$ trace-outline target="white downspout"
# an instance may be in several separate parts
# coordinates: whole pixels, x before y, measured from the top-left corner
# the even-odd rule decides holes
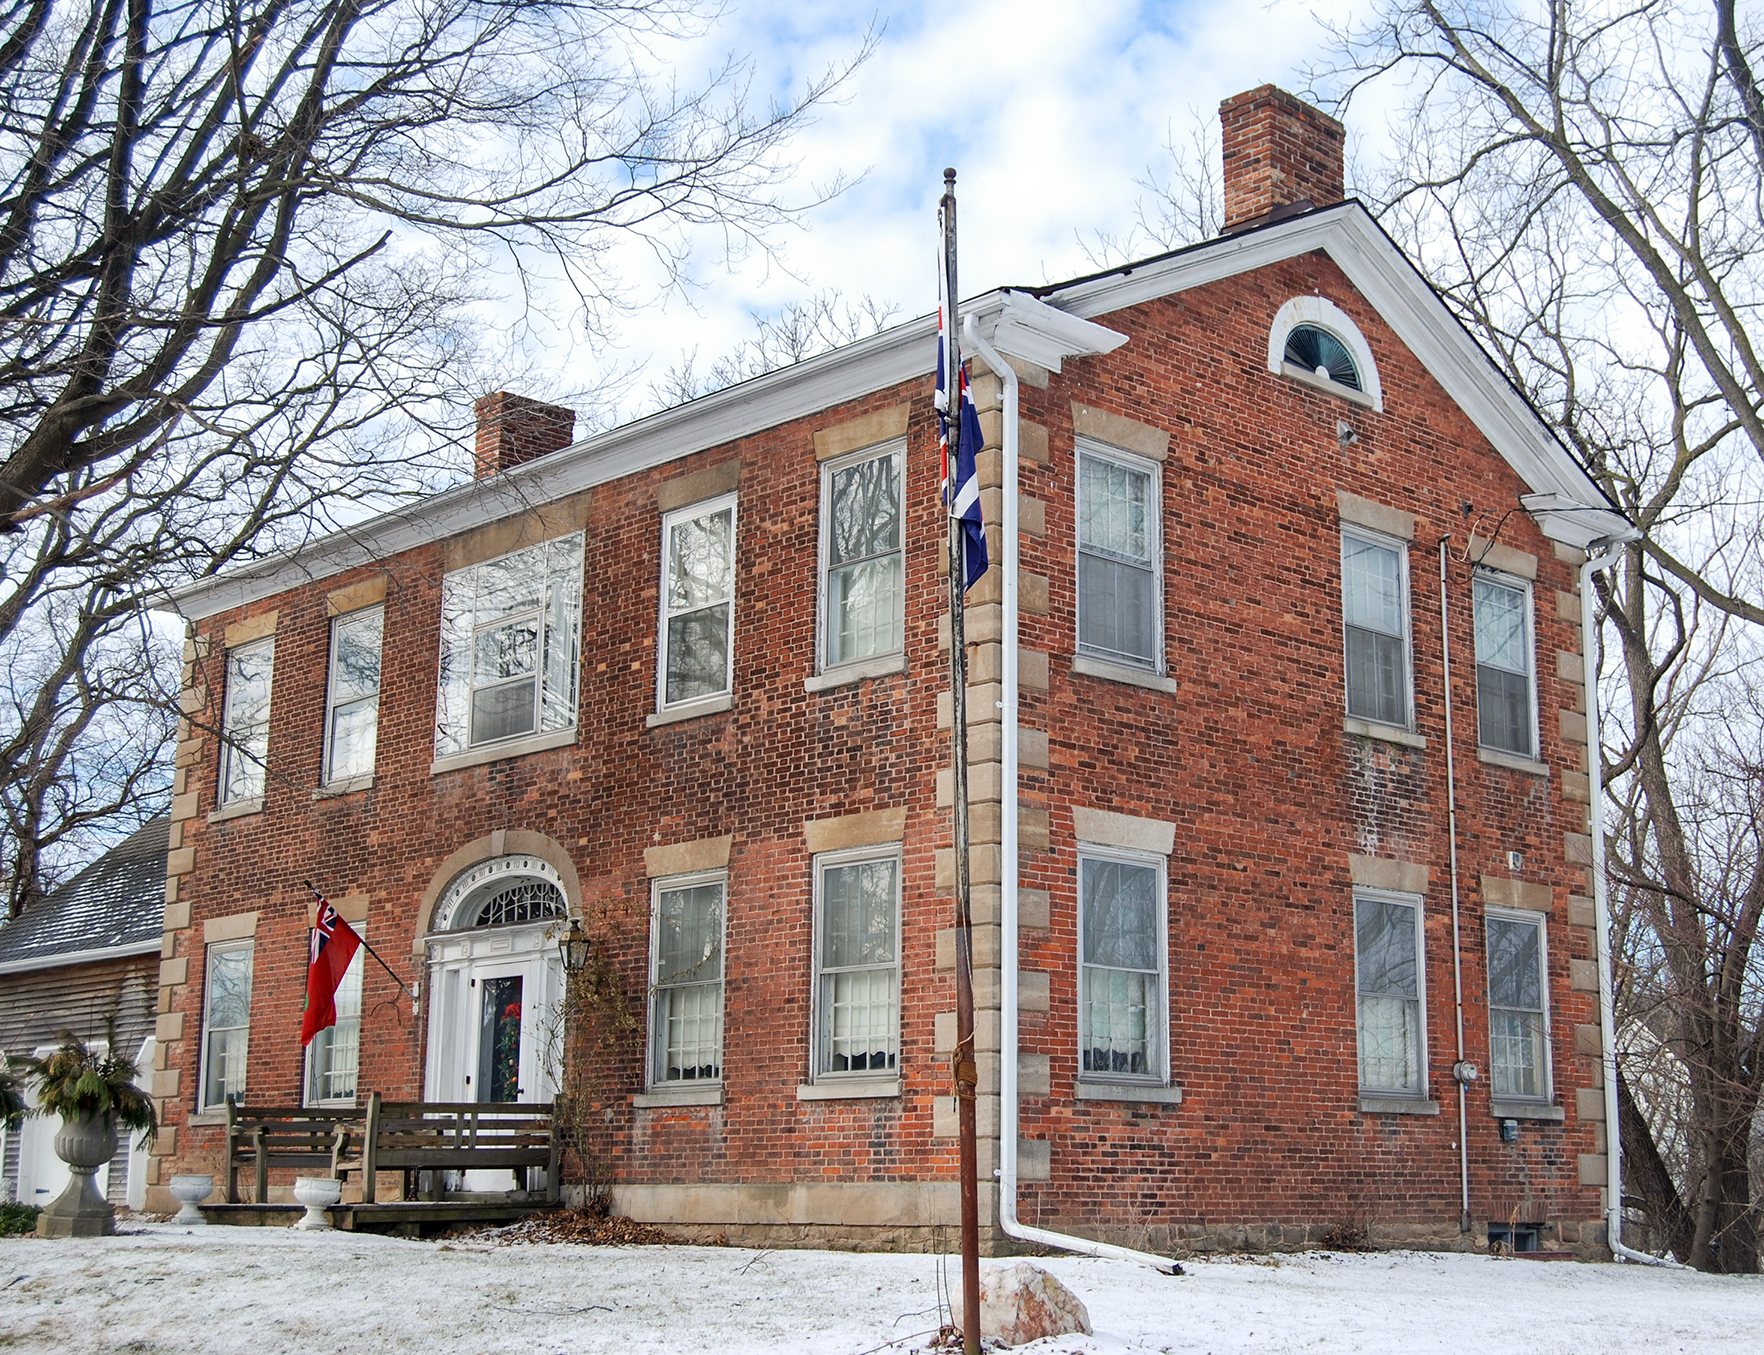
[[[965,340],[1003,381],[1002,490],[1003,583],[1002,588],[1002,646],[1003,654],[1001,744],[1001,964],[1000,1149],[998,1215],[1000,1228],[1012,1238],[1081,1254],[1148,1265],[1169,1273],[1174,1267],[1170,1258],[1025,1225],[1017,1217],[1018,1165],[1018,809],[1018,592],[1020,544],[1018,518],[1019,380],[1014,370],[980,334],[972,315],[964,323]]]
[[[1615,1259],[1656,1266],[1681,1268],[1678,1262],[1630,1249],[1621,1242],[1622,1208],[1621,1136],[1617,1084],[1614,979],[1603,820],[1602,761],[1596,663],[1596,614],[1592,576],[1595,571],[1610,567],[1621,558],[1621,543],[1597,558],[1589,558],[1581,568],[1582,647],[1588,723],[1587,763],[1589,780],[1595,916],[1607,1157],[1607,1241]]]

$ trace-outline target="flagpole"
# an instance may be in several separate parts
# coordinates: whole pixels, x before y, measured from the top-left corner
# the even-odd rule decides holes
[[[412,999],[413,1007],[417,1000],[416,995],[358,932],[356,936],[359,946],[375,959],[400,988]],[[321,904],[328,901],[309,879],[302,882]]]
[[[964,529],[954,510],[963,416],[957,274],[955,168],[945,168],[941,207],[944,314],[946,428],[945,501],[948,565],[952,718],[953,831],[956,896],[956,1046],[951,1061],[958,1115],[964,1355],[981,1355],[980,1316],[978,1161],[976,1114],[977,1071],[972,974],[971,890],[966,700],[965,605],[966,569]]]

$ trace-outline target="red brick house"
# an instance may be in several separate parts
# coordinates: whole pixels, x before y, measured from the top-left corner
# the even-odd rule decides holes
[[[1132,1246],[1289,1245],[1356,1228],[1378,1241],[1475,1246],[1516,1225],[1521,1243],[1600,1252],[1606,1166],[1579,584],[1583,549],[1626,525],[1342,184],[1340,124],[1268,87],[1224,104],[1228,230],[1214,241],[1063,285],[987,292],[964,307],[994,360],[974,362],[994,562],[968,601],[982,1181],[985,1211]],[[275,561],[183,589],[170,602],[190,623],[160,986],[157,1179],[214,1164],[225,1100],[542,1099],[556,1086],[559,929],[579,918],[622,993],[570,1047],[590,1087],[585,1112],[620,1213],[730,1240],[924,1246],[956,1222],[947,657],[931,318],[579,442],[568,412],[506,394],[481,403],[475,481]],[[314,878],[421,994],[418,1010],[370,966],[331,1036],[304,1057],[298,1039],[309,913],[302,878]]]

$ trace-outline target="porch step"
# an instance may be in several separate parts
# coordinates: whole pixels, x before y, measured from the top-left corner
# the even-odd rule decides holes
[[[326,1211],[332,1223],[338,1230],[394,1234],[419,1238],[454,1227],[506,1224],[560,1209],[562,1204],[541,1200],[511,1200],[505,1197],[484,1197],[471,1199],[341,1204]],[[304,1214],[304,1207],[296,1203],[245,1204],[203,1204],[202,1211],[209,1223],[218,1225],[290,1227]]]

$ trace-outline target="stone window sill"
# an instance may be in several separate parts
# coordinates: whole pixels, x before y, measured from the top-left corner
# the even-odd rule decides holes
[[[371,789],[374,784],[374,777],[372,773],[361,776],[340,780],[315,789],[312,793],[312,799],[317,800],[332,798]]]
[[[1427,746],[1426,738],[1402,727],[1370,721],[1351,716],[1343,716],[1343,732],[1422,750]]]
[[[720,1106],[724,1104],[724,1088],[720,1082],[688,1085],[663,1085],[633,1095],[632,1102],[635,1108],[662,1108],[680,1106]]]
[[[1478,750],[1479,762],[1533,775],[1548,777],[1551,768],[1545,763],[1499,750],[1483,747]]]
[[[208,823],[217,823],[263,812],[264,800],[261,796],[251,799],[236,801],[211,811],[206,818]]]
[[[1565,1122],[1565,1110],[1561,1106],[1537,1102],[1520,1102],[1493,1100],[1489,1109],[1493,1118],[1561,1122]]]
[[[904,652],[846,664],[807,677],[804,682],[805,691],[813,693],[853,684],[863,680],[906,672],[907,664]]]
[[[1184,1099],[1181,1087],[1082,1081],[1075,1083],[1075,1099],[1120,1102],[1178,1104]]]
[[[851,1099],[877,1099],[901,1096],[901,1083],[898,1078],[890,1079],[869,1079],[801,1084],[796,1088],[797,1101]]]
[[[1177,693],[1178,685],[1173,678],[1150,671],[1079,654],[1072,658],[1073,673],[1172,694]]]
[[[578,730],[573,727],[566,730],[553,731],[492,744],[435,760],[430,769],[433,775],[514,757],[572,745],[577,741]]]
[[[646,716],[646,728],[653,728],[733,710],[733,696],[731,692],[717,695],[683,703]]]
[[[1398,1095],[1392,1096],[1361,1092],[1358,1097],[1358,1109],[1361,1113],[1378,1114],[1397,1114],[1435,1116],[1440,1114],[1439,1101]]]
[[[226,1116],[224,1110],[211,1110],[191,1114],[185,1121],[186,1125],[196,1127],[225,1126],[226,1122]]]
[[[1377,409],[1377,404],[1371,395],[1330,379],[1321,377],[1289,360],[1282,363],[1282,373],[1289,378],[1370,409]]]

